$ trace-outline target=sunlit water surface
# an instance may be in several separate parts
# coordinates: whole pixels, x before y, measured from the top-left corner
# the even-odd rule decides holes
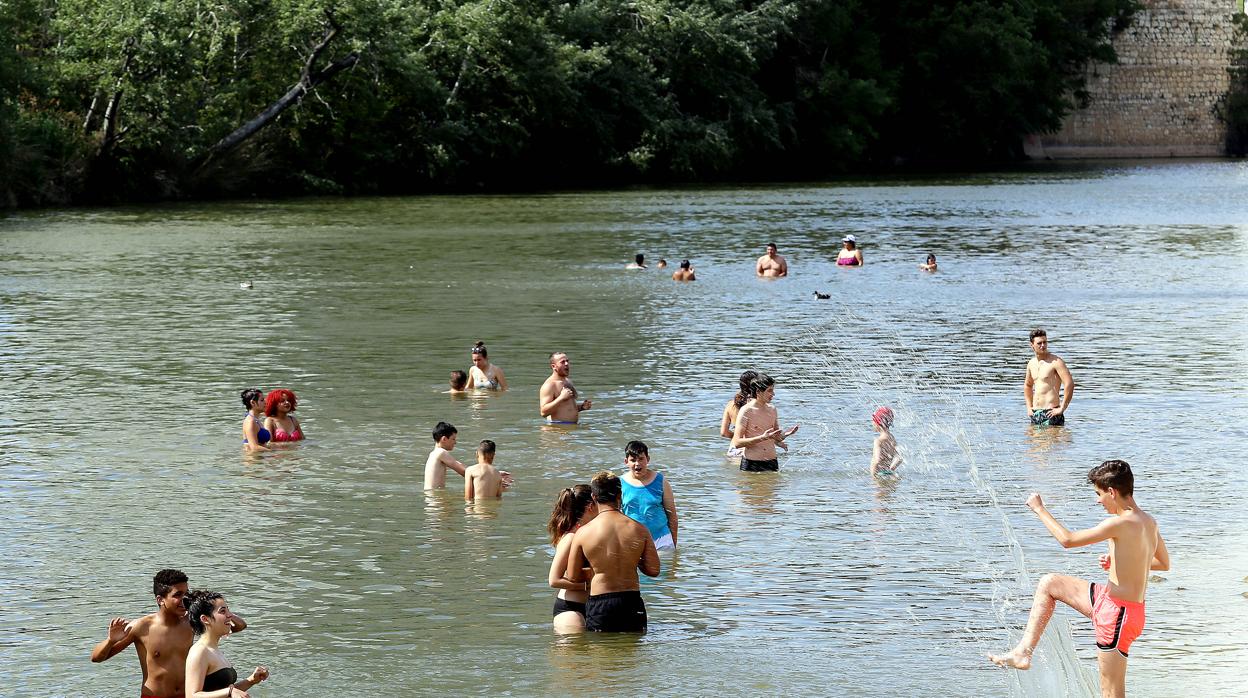
[[[195,585],[220,590],[253,627],[221,645],[242,672],[262,662],[274,675],[252,695],[958,695],[1052,694],[1064,665],[1096,666],[1090,624],[1070,612],[1075,650],[1043,650],[1023,684],[982,657],[1017,640],[1037,576],[1050,569],[1098,579],[1097,548],[1063,551],[1021,503],[1035,489],[1070,527],[1089,527],[1102,515],[1084,473],[1105,458],[1126,458],[1136,468],[1138,501],[1158,517],[1175,565],[1149,587],[1147,630],[1132,649],[1128,685],[1135,696],[1243,695],[1248,548],[1243,467],[1248,384],[1248,166],[1224,162],[1070,169],[870,185],[793,186],[478,197],[267,202],[16,214],[0,221],[0,586],[0,694],[110,697],[137,694],[139,669],[131,651],[100,666],[87,661],[112,616],[151,612],[150,575],[166,565],[186,569]],[[546,521],[558,490],[622,463],[624,443],[641,438],[673,485],[680,511],[680,550],[643,589],[651,619],[647,636],[558,639],[551,634]],[[782,422],[802,424],[779,474],[742,474],[725,457],[717,419],[743,368],[773,373]],[[439,419],[458,426],[461,460],[488,437],[518,484],[499,504],[465,506],[459,489],[422,494],[422,466]],[[1043,326],[1079,381],[1067,428],[1032,431],[1024,415],[1022,381],[1030,327]],[[296,448],[248,460],[240,454],[240,389],[292,387],[309,440]],[[543,430],[535,397],[554,349],[570,353],[573,379],[595,406],[577,430]],[[470,345],[483,339],[514,389],[503,396],[454,399],[442,393],[449,370],[468,367]],[[908,455],[899,483],[870,480],[871,410],[884,403],[898,411],[895,434]],[[634,252],[694,262],[699,281],[675,285],[664,271],[624,272]],[[770,240],[790,259],[790,279],[758,282],[751,264]],[[839,270],[833,263],[844,233],[862,241],[867,267]],[[915,269],[929,251],[941,262],[934,276]]]

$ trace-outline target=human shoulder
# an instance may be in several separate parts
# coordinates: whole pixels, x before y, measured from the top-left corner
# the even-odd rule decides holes
[[[137,640],[147,635],[152,629],[153,625],[157,619],[158,613],[152,613],[141,617],[130,624],[128,631]]]

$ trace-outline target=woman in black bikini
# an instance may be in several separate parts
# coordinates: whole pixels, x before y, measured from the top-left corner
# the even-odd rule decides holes
[[[548,527],[555,550],[555,555],[548,574],[548,582],[551,587],[559,589],[553,609],[553,622],[555,631],[561,633],[575,633],[584,631],[585,604],[588,598],[588,582],[570,582],[564,577],[574,532],[597,515],[597,507],[592,498],[589,485],[579,484],[561,491],[552,513]]]
[[[187,608],[188,620],[198,638],[187,654],[185,678],[185,697],[190,698],[249,698],[248,689],[268,678],[270,672],[263,666],[257,667],[247,679],[238,680],[236,671],[218,648],[219,639],[232,632],[233,625],[228,607],[221,594],[205,590],[196,590],[187,596],[184,602]]]

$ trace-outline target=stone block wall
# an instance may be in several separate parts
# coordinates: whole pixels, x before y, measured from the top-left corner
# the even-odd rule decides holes
[[[1087,87],[1092,99],[1087,108],[1070,113],[1059,132],[1028,137],[1025,147],[1032,157],[1065,158],[1138,157],[1195,157],[1224,155],[1226,130],[1214,111],[1228,91],[1230,51],[1233,37],[1232,15],[1244,9],[1243,0],[1144,0],[1144,8],[1136,14],[1130,26],[1113,37],[1119,63],[1089,65]]]

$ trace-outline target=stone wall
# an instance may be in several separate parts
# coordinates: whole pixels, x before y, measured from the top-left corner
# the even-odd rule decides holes
[[[1228,68],[1233,32],[1231,16],[1244,8],[1243,0],[1144,0],[1131,25],[1114,37],[1113,44],[1119,58],[1116,65],[1094,64],[1088,67],[1087,87],[1092,99],[1088,107],[1068,115],[1060,132],[1028,137],[1025,147],[1032,157],[1065,158],[1134,157],[1195,157],[1225,154],[1225,127],[1216,117],[1215,107],[1226,95],[1229,83]]]

